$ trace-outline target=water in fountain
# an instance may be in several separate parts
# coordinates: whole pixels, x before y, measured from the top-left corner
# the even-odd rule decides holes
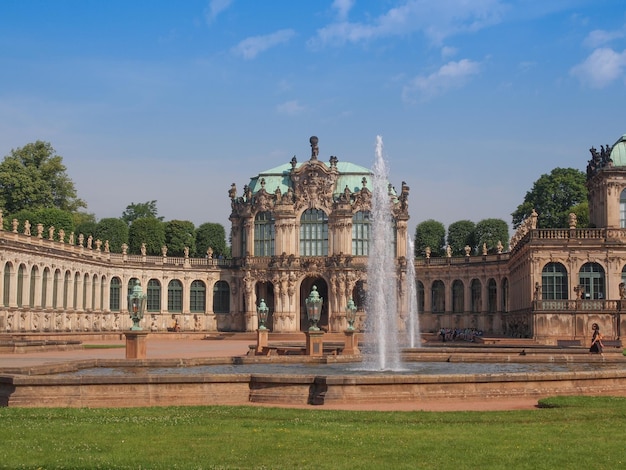
[[[414,260],[414,244],[409,236],[407,243],[407,273],[406,280],[407,284],[408,308],[408,326],[407,324],[408,340],[409,346],[413,348],[421,346],[421,340],[419,322],[416,286],[416,278]]]
[[[400,351],[398,337],[397,308],[396,294],[397,290],[397,279],[395,261],[391,198],[389,194],[388,171],[383,155],[383,145],[381,136],[377,136],[376,151],[376,158],[372,171],[371,231],[368,264],[367,291],[367,316],[366,339],[371,351],[368,362],[370,367],[380,370],[396,370],[400,368]]]

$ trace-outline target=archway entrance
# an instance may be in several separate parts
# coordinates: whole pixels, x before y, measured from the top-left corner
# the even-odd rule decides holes
[[[305,302],[311,291],[313,286],[315,285],[319,294],[323,300],[322,309],[318,326],[325,331],[329,331],[329,312],[328,287],[326,281],[320,277],[307,277],[302,282],[300,286],[300,330],[305,331],[309,329],[309,324]]]

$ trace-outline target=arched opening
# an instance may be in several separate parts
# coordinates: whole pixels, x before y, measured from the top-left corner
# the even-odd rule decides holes
[[[605,299],[605,273],[603,268],[600,264],[592,262],[587,262],[581,268],[579,274],[579,283],[583,288],[583,299]]]
[[[464,285],[462,281],[457,279],[453,282],[452,287],[452,294],[453,298],[452,299],[453,313],[463,313],[465,308],[464,305]]]
[[[568,278],[566,268],[561,263],[551,262],[545,265],[542,271],[542,300],[561,300],[568,299]]]
[[[431,313],[445,313],[445,286],[442,280],[437,280],[433,282],[431,289]]]

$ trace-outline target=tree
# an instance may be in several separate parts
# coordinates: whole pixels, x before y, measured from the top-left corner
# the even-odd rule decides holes
[[[97,223],[94,221],[85,221],[76,226],[75,231],[76,236],[75,239],[75,243],[78,244],[79,242],[78,236],[82,234],[85,241],[91,236],[95,241],[96,237],[96,233]]]
[[[469,220],[462,220],[449,224],[448,231],[447,241],[451,248],[453,255],[464,255],[465,251],[464,250],[465,246],[470,246],[474,252],[476,248],[476,224]]]
[[[165,222],[165,238],[168,249],[168,253],[172,256],[184,256],[184,248],[187,247],[191,255],[195,255],[196,248],[195,231],[195,227],[193,223],[189,221],[174,220]]]
[[[162,222],[163,217],[157,217],[158,212],[156,204],[158,203],[154,200],[143,203],[134,203],[134,202],[127,206],[121,217],[126,223],[130,225],[134,221],[141,218],[154,218]]]
[[[66,168],[62,163],[62,157],[57,155],[55,151],[49,143],[40,141],[28,144],[21,148],[11,150],[11,154],[6,157],[0,165],[0,204],[7,213],[15,213],[23,209],[55,208],[66,211],[73,212],[86,207],[86,203],[77,197],[74,185],[66,173]]]
[[[226,242],[225,228],[221,224],[215,223],[204,223],[197,228],[196,233],[196,250],[199,255],[206,253],[209,247],[212,248],[214,256],[218,256],[229,257],[230,255]]]
[[[479,221],[476,225],[476,238],[478,249],[481,250],[484,243],[490,253],[496,252],[498,243],[499,241],[502,245],[505,251],[508,246],[509,235],[507,223],[504,220],[491,218]]]
[[[139,254],[141,251],[142,242],[146,244],[146,254],[151,255],[157,255],[161,254],[161,248],[165,243],[165,224],[156,218],[150,217],[143,217],[133,221],[129,229],[129,249],[130,253]]]
[[[532,189],[526,193],[523,203],[517,207],[516,211],[512,213],[514,228],[518,228],[523,221],[535,210],[539,214],[538,223],[538,228],[563,228],[568,227],[569,212],[577,212],[579,228],[588,226],[589,217],[587,208],[586,215],[584,211],[587,200],[586,175],[579,170],[571,168],[555,168],[548,174],[542,175],[533,185]]]
[[[445,236],[445,228],[443,223],[430,219],[417,225],[415,233],[415,256],[417,257],[424,256],[426,247],[430,247],[432,256],[442,256],[444,252]]]
[[[95,238],[104,241],[109,241],[109,248],[111,252],[122,252],[122,246],[124,243],[128,244],[129,240],[129,228],[126,222],[119,218],[102,218],[97,224],[95,230]]]

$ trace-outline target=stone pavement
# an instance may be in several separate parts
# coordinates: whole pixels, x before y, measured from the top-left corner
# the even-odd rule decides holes
[[[417,402],[357,403],[318,406],[310,405],[287,405],[292,408],[361,410],[376,411],[452,411],[473,410],[477,411],[500,410],[529,409],[536,408],[537,398],[514,398],[462,399],[421,400]],[[225,357],[245,356],[249,349],[249,345],[255,343],[249,337],[240,339],[162,339],[147,337],[147,359],[180,358]],[[107,348],[35,351],[24,353],[0,353],[0,375],[3,368],[24,368],[42,365],[89,359],[125,359],[125,339],[120,340],[86,341],[82,345],[114,345],[119,347]],[[240,404],[254,406],[276,406],[246,402]]]

